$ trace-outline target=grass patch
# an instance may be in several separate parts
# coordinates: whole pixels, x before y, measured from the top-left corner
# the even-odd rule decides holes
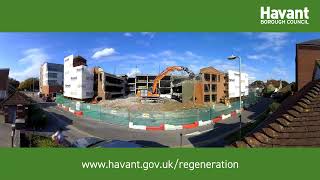
[[[49,148],[55,148],[62,147],[64,146],[55,143],[51,138],[37,135],[31,135],[30,146],[32,147]]]

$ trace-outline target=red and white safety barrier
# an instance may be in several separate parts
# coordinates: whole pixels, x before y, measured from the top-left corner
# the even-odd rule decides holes
[[[142,125],[134,125],[133,122],[129,122],[129,128],[134,129],[142,130],[146,130],[146,126]]]
[[[162,131],[173,130],[190,129],[209,125],[220,122],[221,121],[227,119],[231,117],[236,117],[241,111],[242,110],[237,110],[227,114],[223,114],[210,120],[203,120],[195,121],[192,123],[180,125],[161,124],[160,126],[152,126],[138,125],[134,125],[133,122],[129,122],[129,128],[134,129],[140,130],[155,131]],[[62,104],[57,104],[57,105],[66,111],[68,111],[72,113],[77,116],[81,117],[83,116],[83,112],[81,111],[76,111]]]
[[[181,125],[175,125],[165,124],[164,126],[164,130],[179,130],[183,129],[183,126]]]
[[[76,111],[75,110],[74,115],[82,117],[83,116],[83,112],[81,111]]]
[[[74,113],[76,111],[74,110],[69,107],[69,112]]]
[[[210,120],[204,121],[200,120],[202,121],[197,121],[199,122],[199,126],[204,126],[212,124],[212,121]]]
[[[165,129],[164,124],[159,125],[161,126],[146,126],[146,130],[149,131],[163,131]]]
[[[189,129],[196,128],[202,126],[210,125],[216,123],[217,123],[223,120],[231,117],[235,117],[237,114],[241,112],[239,109],[228,114],[223,114],[217,117],[210,120],[206,120],[204,121],[202,120],[196,121],[192,123],[180,125],[177,125],[163,124],[159,126],[148,126],[138,125],[134,125],[133,122],[129,122],[129,128],[136,129],[151,131],[163,131],[174,130]]]

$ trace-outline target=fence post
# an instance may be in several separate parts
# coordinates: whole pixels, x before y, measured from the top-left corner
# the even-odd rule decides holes
[[[101,106],[100,104],[99,109],[100,109],[99,114],[100,118],[99,116],[100,121],[102,121],[101,116]]]
[[[128,126],[131,121],[131,118],[130,109],[128,107]]]
[[[165,124],[170,124],[166,122],[165,113],[164,111],[163,114],[163,121],[161,121]]]
[[[200,111],[198,107],[197,109],[197,121],[201,120],[200,119]]]

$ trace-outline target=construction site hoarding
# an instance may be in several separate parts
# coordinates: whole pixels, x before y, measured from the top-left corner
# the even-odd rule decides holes
[[[74,66],[74,57],[75,56],[71,55],[65,58],[64,59],[64,96],[77,99],[84,99],[93,98],[94,94],[93,88],[94,80],[94,76],[93,71],[92,71],[85,65]]]
[[[232,98],[239,97],[239,87],[240,89],[239,82],[239,72],[237,71],[228,70],[228,94],[229,98]],[[242,96],[247,96],[249,93],[249,85],[248,74],[244,73],[241,73],[241,92]]]

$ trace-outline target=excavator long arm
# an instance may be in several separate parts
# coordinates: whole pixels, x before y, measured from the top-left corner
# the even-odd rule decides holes
[[[190,78],[194,78],[194,76],[195,76],[193,72],[186,67],[180,66],[172,66],[167,68],[163,71],[155,78],[152,89],[152,93],[155,94],[157,93],[157,88],[160,81],[162,79],[171,72],[174,71],[186,71],[189,75]]]

